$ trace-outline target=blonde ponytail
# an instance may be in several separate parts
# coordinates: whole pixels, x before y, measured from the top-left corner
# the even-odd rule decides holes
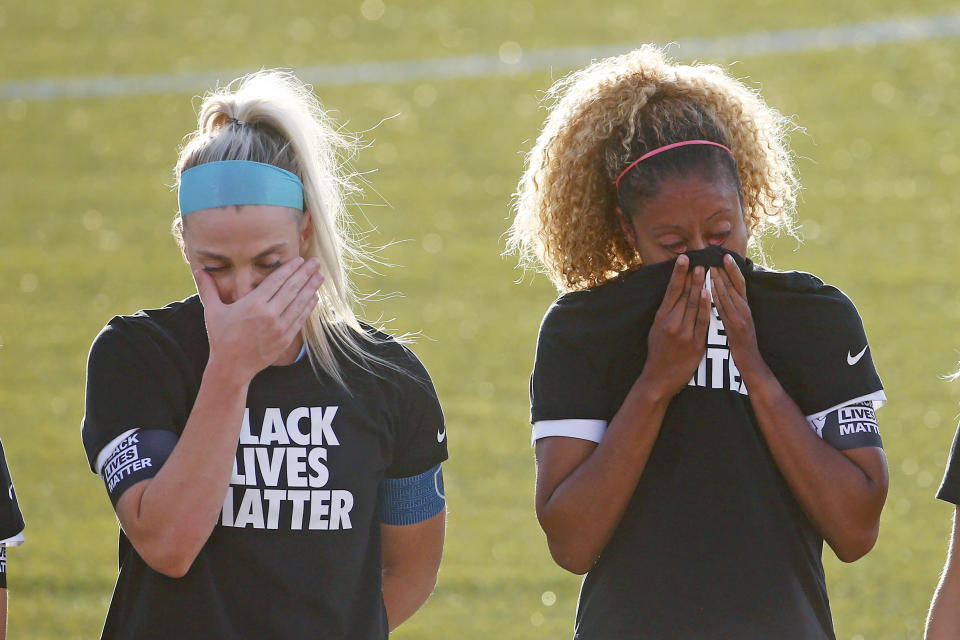
[[[308,87],[291,73],[278,71],[261,71],[241,78],[207,95],[199,110],[198,127],[181,150],[175,171],[178,186],[181,173],[192,167],[210,162],[229,160],[245,160],[271,164],[296,174],[304,184],[304,215],[311,215],[313,235],[304,258],[319,258],[325,279],[317,306],[301,332],[312,364],[342,384],[343,380],[337,357],[338,353],[366,367],[371,361],[391,366],[369,352],[370,343],[375,340],[361,326],[353,310],[357,298],[348,277],[349,266],[367,263],[367,255],[352,236],[346,208],[346,197],[358,191],[354,174],[347,170],[348,160],[356,149],[357,140],[338,131],[332,119]],[[178,217],[174,223],[174,235],[182,246],[182,220]]]

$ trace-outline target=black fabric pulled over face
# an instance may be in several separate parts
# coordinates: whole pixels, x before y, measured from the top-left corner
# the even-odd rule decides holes
[[[690,267],[702,266],[706,268],[713,267],[722,267],[724,255],[731,255],[743,272],[746,265],[747,259],[734,252],[717,245],[712,245],[704,249],[688,251],[684,253],[690,260]],[[675,263],[674,259],[671,264]]]

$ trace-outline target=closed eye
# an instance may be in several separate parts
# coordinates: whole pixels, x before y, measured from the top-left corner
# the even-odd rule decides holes
[[[731,230],[723,232],[710,235],[710,240],[711,244],[721,244],[731,235]]]

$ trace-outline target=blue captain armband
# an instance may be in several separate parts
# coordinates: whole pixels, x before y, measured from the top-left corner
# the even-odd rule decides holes
[[[378,492],[378,513],[381,523],[391,525],[409,525],[419,523],[440,513],[445,508],[445,498],[441,465],[437,465],[422,474],[405,478],[384,478],[380,484]]]

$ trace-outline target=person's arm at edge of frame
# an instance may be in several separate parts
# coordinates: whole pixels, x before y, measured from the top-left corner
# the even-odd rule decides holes
[[[586,573],[593,565],[619,523],[640,478],[657,437],[667,408],[674,395],[687,384],[703,356],[709,319],[709,299],[704,288],[705,272],[702,266],[688,272],[688,259],[682,255],[676,262],[671,280],[649,336],[649,353],[644,368],[599,443],[567,437],[548,437],[537,440],[535,451],[537,463],[536,508],[539,522],[546,535],[552,557],[560,567],[577,574]]]
[[[297,257],[280,267],[249,294],[231,305],[222,304],[213,279],[201,270],[194,273],[202,300],[211,344],[210,355],[194,405],[178,442],[156,476],[133,485],[123,493],[116,505],[116,513],[123,529],[138,553],[151,568],[169,577],[178,578],[185,575],[213,530],[220,512],[232,469],[246,402],[247,389],[254,375],[272,362],[293,339],[316,303],[317,289],[322,281],[316,260],[305,263]],[[256,336],[257,345],[249,346],[250,336]]]
[[[6,587],[0,589],[0,640],[6,640],[7,632],[8,595]]]
[[[443,549],[446,523],[446,507],[439,513],[418,523],[407,525],[395,525],[381,524],[382,542],[382,593],[391,632],[414,614],[426,601],[436,585]]]
[[[747,305],[745,283],[742,275],[731,258],[726,257],[723,268],[713,268],[714,300],[728,337],[732,356],[749,391],[749,396],[762,434],[778,467],[807,516],[841,561],[852,562],[866,554],[875,545],[879,532],[880,515],[886,498],[889,480],[885,455],[880,447],[863,447],[840,451],[818,437],[795,402],[788,395],[760,355],[751,314]]]
[[[4,568],[3,579],[3,585],[0,589],[0,640],[6,640],[7,634],[8,610],[8,589],[6,585],[6,568]],[[6,549],[9,547],[6,540],[0,546],[5,565],[7,561]]]
[[[955,507],[952,531],[945,567],[934,593],[926,624],[925,640],[952,640],[960,636],[960,507]]]

